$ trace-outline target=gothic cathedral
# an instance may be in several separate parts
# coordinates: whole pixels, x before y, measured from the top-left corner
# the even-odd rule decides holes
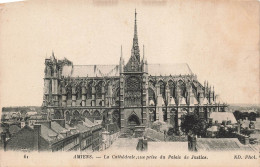
[[[218,95],[215,94],[214,87],[209,86],[207,81],[203,85],[197,80],[197,76],[194,75],[187,64],[174,64],[170,65],[156,64],[148,64],[144,52],[141,57],[138,41],[136,15],[135,11],[134,38],[130,58],[125,65],[121,49],[121,55],[119,65],[75,65],[70,61],[65,58],[62,60],[57,60],[53,52],[51,57],[45,60],[44,92],[43,99],[43,108],[45,109],[48,119],[64,119],[68,123],[75,123],[78,121],[87,119],[92,120],[100,120],[104,126],[111,124],[117,125],[123,132],[132,131],[138,126],[150,127],[154,121],[161,121],[172,125],[175,129],[179,129],[180,123],[183,115],[191,112],[195,112],[199,114],[207,120],[211,112],[224,112],[227,105],[220,101]]]

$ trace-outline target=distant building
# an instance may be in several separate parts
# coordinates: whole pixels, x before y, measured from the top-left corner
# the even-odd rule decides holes
[[[233,113],[229,112],[213,112],[209,114],[209,118],[212,122],[214,124],[219,124],[217,123],[222,124],[224,122],[228,123],[229,121],[229,124],[236,124],[237,122],[237,120],[235,118]]]
[[[34,115],[30,116],[30,118],[28,120],[28,124],[30,127],[34,127],[32,126],[38,121],[40,121],[45,120],[42,115]]]

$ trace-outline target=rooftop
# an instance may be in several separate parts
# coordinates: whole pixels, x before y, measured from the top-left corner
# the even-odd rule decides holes
[[[172,152],[188,151],[188,142],[148,142],[148,151],[150,151],[150,150],[155,152],[159,152],[163,150],[164,151],[168,151],[168,150]]]
[[[90,130],[91,129],[87,127],[87,126],[79,124],[78,123],[75,127],[78,131],[79,129],[79,132],[83,133]]]
[[[50,129],[44,125],[42,123],[41,128],[41,135],[45,140],[50,142],[54,140],[58,135],[56,132],[51,129]]]
[[[62,70],[62,75],[65,77],[111,77],[115,77],[119,76],[119,66],[117,65],[75,65],[71,66],[64,66]],[[155,76],[159,76],[161,75],[163,76],[168,75],[166,76],[173,75],[191,75],[192,73],[191,69],[189,68],[188,64],[184,63],[180,64],[148,64],[148,71],[149,75]]]
[[[254,147],[250,145],[245,145],[241,144],[237,138],[197,138],[197,145],[196,147],[198,151],[256,151]]]

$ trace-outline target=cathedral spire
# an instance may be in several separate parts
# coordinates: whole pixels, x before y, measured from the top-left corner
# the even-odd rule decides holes
[[[134,39],[138,40],[137,33],[137,18],[136,20],[137,16],[136,9],[135,10],[135,21],[134,34]]]
[[[140,55],[139,51],[140,53],[138,43],[137,27],[137,17],[136,8],[135,10],[135,19],[134,34],[133,43],[132,52],[132,56],[135,56],[138,61],[140,62]]]

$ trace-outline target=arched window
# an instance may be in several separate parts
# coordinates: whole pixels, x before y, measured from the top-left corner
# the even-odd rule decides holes
[[[175,86],[174,82],[170,80],[168,83],[170,92],[170,96],[173,97],[175,97]]]
[[[86,89],[87,93],[87,99],[91,99],[92,97],[92,83],[89,83],[87,87],[87,91]]]
[[[135,115],[131,115],[128,119],[128,125],[134,127],[138,125],[140,125],[140,121],[138,117]]]
[[[178,86],[180,90],[180,94],[182,97],[186,97],[186,87],[184,82],[180,80],[178,82]]]
[[[99,82],[96,87],[96,97],[97,99],[101,99],[102,97],[102,82]]]
[[[69,111],[66,111],[65,114],[65,118],[67,122],[70,121],[70,115]]]
[[[88,110],[85,110],[83,113],[83,117],[88,118],[90,118],[90,114]]]
[[[66,88],[67,94],[67,100],[71,100],[72,98],[72,90],[71,86],[69,86]]]
[[[73,113],[73,117],[75,120],[79,120],[80,119],[80,115],[78,111],[74,111]]]
[[[96,120],[100,120],[101,119],[101,115],[97,109],[93,114],[93,118]]]
[[[61,119],[62,117],[60,111],[56,110],[54,113],[54,118],[57,119]]]
[[[103,120],[102,124],[103,124],[104,127],[106,123],[107,125],[109,122],[108,115],[109,117],[108,110],[105,110],[102,114]],[[107,127],[105,127],[105,128],[106,128]]]
[[[77,86],[76,89],[76,99],[79,100],[82,98],[82,90],[81,86]]]
[[[128,77],[127,84],[127,90],[132,91],[134,91],[139,90],[141,85],[140,86],[140,82],[138,78],[134,77],[130,77],[129,79]]]
[[[115,122],[118,126],[119,128],[120,122],[120,114],[118,110],[115,110],[112,114],[112,120],[114,124]]]
[[[165,96],[165,86],[163,82],[161,81],[159,82],[160,88],[160,93],[164,98]]]
[[[126,82],[125,100],[126,102],[125,104],[129,106],[137,106],[141,105],[141,83],[139,79],[140,78],[134,77],[136,76],[132,76],[128,78]]]
[[[148,90],[148,94],[149,100],[153,100],[155,103],[155,93],[152,88],[149,88]]]

